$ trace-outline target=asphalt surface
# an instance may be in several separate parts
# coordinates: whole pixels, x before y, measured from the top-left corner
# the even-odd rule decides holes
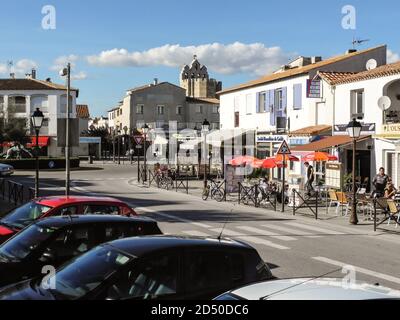
[[[282,213],[229,203],[218,203],[212,200],[204,202],[200,197],[177,192],[139,186],[136,181],[137,171],[135,166],[97,163],[96,164],[71,173],[73,193],[91,195],[108,195],[124,200],[136,209],[138,213],[151,217],[157,220],[164,233],[192,236],[200,236],[216,238],[222,232],[223,236],[244,241],[255,247],[266,262],[271,266],[273,274],[280,278],[307,277],[315,277],[323,275],[330,277],[342,278],[354,269],[357,280],[381,285],[400,290],[400,234],[379,231],[375,234],[371,225],[351,226],[347,223],[347,218],[341,217],[329,220],[317,221],[309,217],[299,216],[293,217],[290,212]],[[41,172],[41,195],[64,194],[64,172]],[[18,172],[11,178],[28,186],[33,186],[33,172]],[[389,230],[396,231],[393,225]]]

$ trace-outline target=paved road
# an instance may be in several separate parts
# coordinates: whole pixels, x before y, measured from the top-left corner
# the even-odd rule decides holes
[[[277,213],[263,209],[241,206],[230,203],[217,203],[213,201],[204,202],[199,197],[168,191],[147,188],[136,185],[136,170],[133,166],[100,165],[102,170],[86,170],[72,172],[73,192],[95,195],[110,195],[126,201],[140,213],[158,220],[164,233],[195,236],[218,237],[224,227],[223,236],[246,241],[254,246],[271,266],[275,277],[293,277],[318,276],[351,265],[356,268],[357,279],[371,283],[378,283],[400,290],[400,235],[393,235],[379,232],[374,234],[371,226],[350,227],[343,217],[328,221],[318,221],[302,216],[293,217],[288,213]],[[63,194],[64,172],[43,172],[41,175],[45,194]],[[21,172],[12,178],[28,185],[33,185],[32,172]],[[340,270],[328,276],[341,278],[345,275]]]

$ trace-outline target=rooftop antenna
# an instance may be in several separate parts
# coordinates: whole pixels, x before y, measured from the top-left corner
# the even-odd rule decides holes
[[[353,48],[354,49],[356,49],[357,44],[358,46],[366,42],[368,42],[371,40],[369,39],[360,39],[353,37],[353,42],[352,40]]]

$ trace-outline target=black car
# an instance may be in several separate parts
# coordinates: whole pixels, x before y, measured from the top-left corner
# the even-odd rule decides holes
[[[53,279],[53,287],[49,289],[44,285],[44,277],[22,282],[0,290],[0,299],[5,300],[130,300],[155,299],[163,300],[188,299],[210,299],[234,288],[259,281],[271,279],[272,275],[268,266],[261,258],[255,249],[244,243],[231,240],[225,240],[163,236],[153,236],[122,239],[98,246],[87,253],[76,258],[59,269]]]
[[[135,236],[146,235],[158,235],[162,233],[155,221],[147,218],[100,215],[76,216],[53,217],[38,221],[25,229],[0,246],[0,287],[41,275],[43,267],[49,265],[56,267],[77,256],[88,251],[99,244],[118,239]]]

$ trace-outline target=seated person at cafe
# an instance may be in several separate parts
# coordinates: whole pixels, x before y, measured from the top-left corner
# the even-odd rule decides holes
[[[396,195],[397,189],[396,189],[391,181],[389,181],[386,186],[385,191],[384,197],[387,199],[394,199],[395,195]]]

